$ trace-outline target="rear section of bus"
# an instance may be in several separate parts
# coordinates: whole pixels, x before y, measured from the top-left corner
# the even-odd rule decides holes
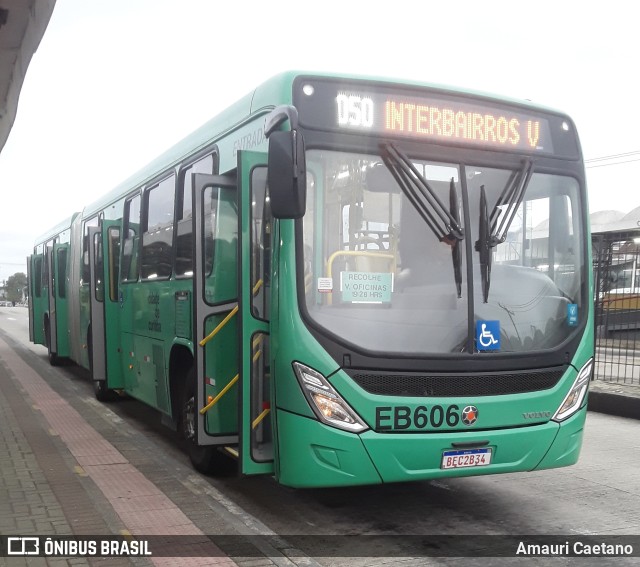
[[[77,214],[76,212],[73,216],[60,223],[37,239],[34,248],[34,253],[28,257],[29,321],[30,340],[36,344],[47,346],[50,363],[55,365],[70,355],[69,318],[68,314],[69,300],[68,278],[69,274],[69,249],[72,223]]]

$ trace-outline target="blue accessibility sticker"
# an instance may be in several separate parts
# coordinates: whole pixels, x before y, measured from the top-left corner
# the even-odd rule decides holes
[[[578,322],[578,304],[567,304],[567,320],[569,326],[577,326]]]
[[[478,351],[494,351],[500,349],[500,321],[481,320],[476,322],[476,347]]]

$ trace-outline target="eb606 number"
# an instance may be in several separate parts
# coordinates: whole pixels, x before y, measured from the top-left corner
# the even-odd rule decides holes
[[[449,427],[455,427],[460,421],[459,405],[451,405],[447,407],[436,405],[429,407],[420,405],[414,408],[407,406],[380,406],[376,407],[375,421],[375,427],[376,431],[382,431],[416,429],[436,429],[445,425]]]

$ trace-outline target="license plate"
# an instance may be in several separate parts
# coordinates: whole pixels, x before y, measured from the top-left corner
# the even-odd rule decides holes
[[[442,456],[441,469],[465,468],[485,466],[491,464],[492,452],[491,448],[483,449],[455,450],[448,451],[444,451]]]

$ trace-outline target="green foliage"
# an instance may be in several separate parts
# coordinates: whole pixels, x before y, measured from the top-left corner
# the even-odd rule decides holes
[[[7,278],[5,289],[6,300],[18,302],[23,300],[23,292],[27,285],[27,275],[21,272],[19,272]]]

